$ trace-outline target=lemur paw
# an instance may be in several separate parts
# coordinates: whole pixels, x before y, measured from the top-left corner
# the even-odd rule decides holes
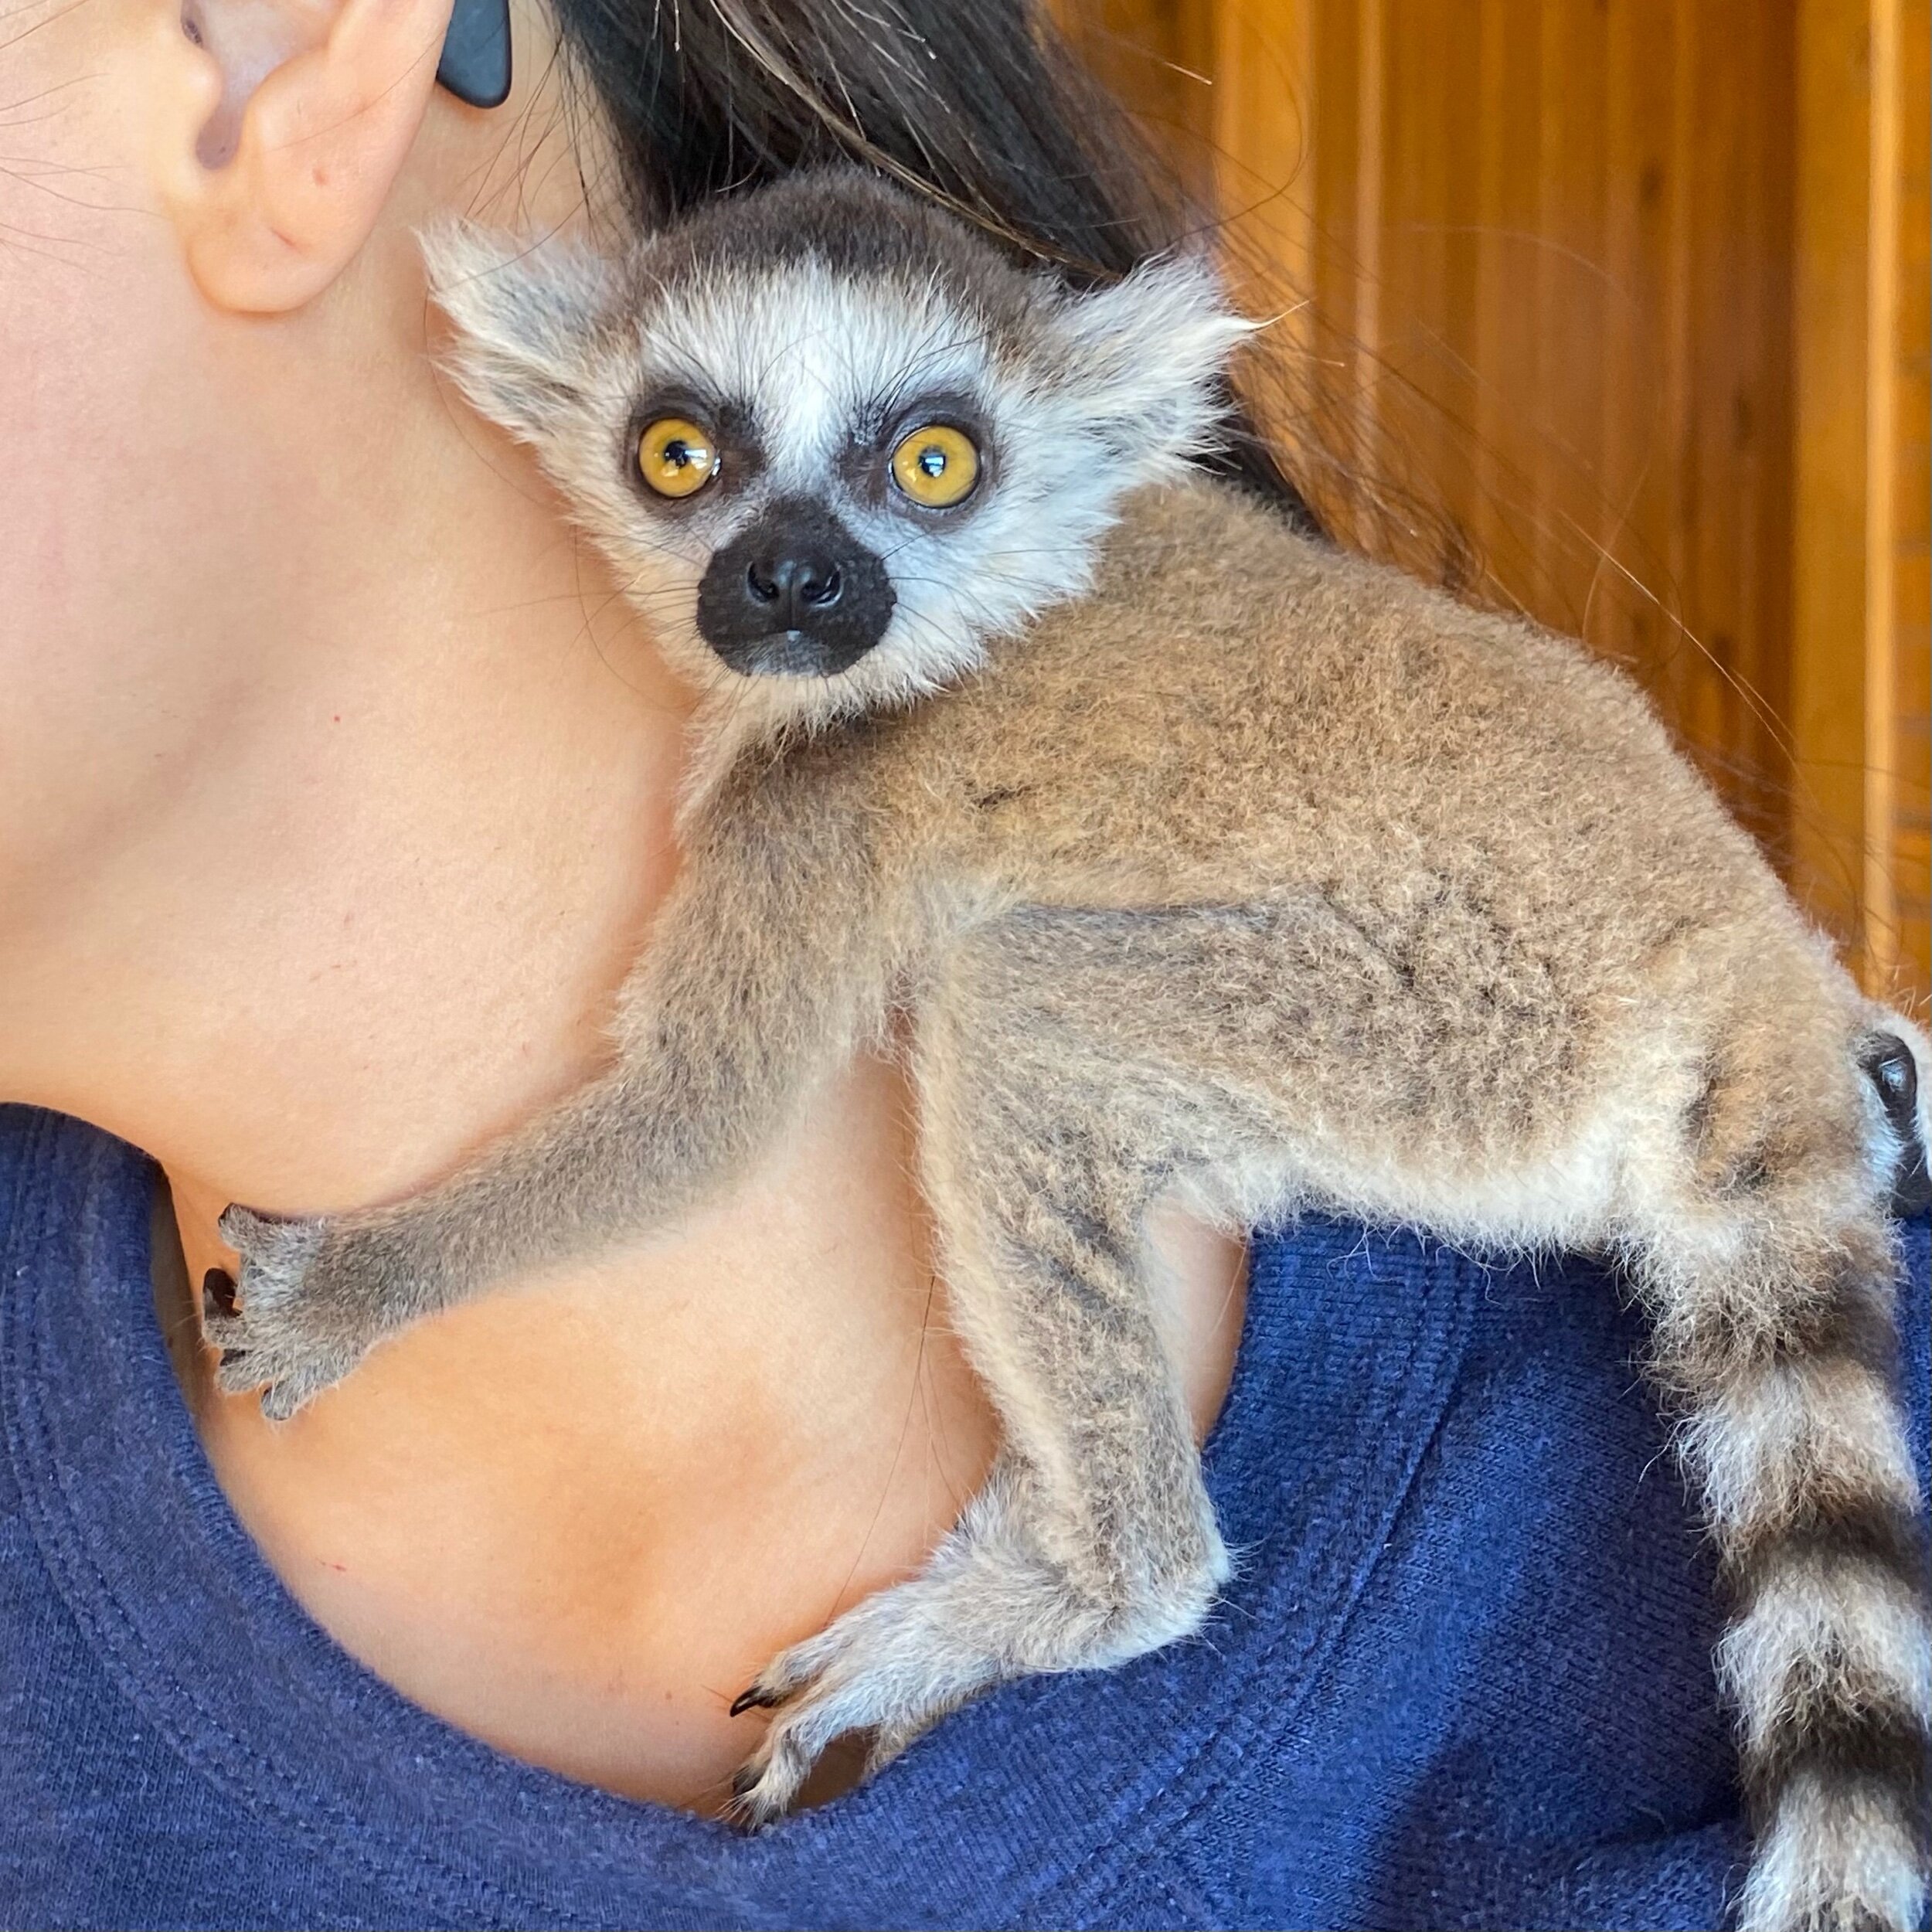
[[[204,1286],[202,1326],[207,1341],[223,1352],[214,1376],[219,1389],[231,1395],[260,1388],[262,1413],[272,1421],[286,1420],[315,1396],[352,1371],[380,1332],[358,1316],[355,1301],[332,1291],[328,1271],[319,1267],[328,1243],[328,1224],[318,1220],[282,1219],[231,1205],[219,1223],[223,1238],[242,1257],[239,1283],[214,1270]]]
[[[861,1730],[873,1733],[866,1774],[877,1770],[960,1705],[1002,1681],[1029,1673],[1111,1667],[1198,1629],[1229,1570],[1224,1549],[1211,1526],[1197,1546],[1181,1549],[1151,1566],[1158,1575],[1124,1588],[1083,1588],[1036,1551],[1011,1516],[1008,1485],[995,1477],[969,1507],[965,1518],[920,1576],[866,1600],[818,1634],[781,1653],[734,1702],[733,1714],[763,1707],[775,1713],[764,1739],[733,1781],[732,1815],[753,1830],[791,1809],[821,1754],[838,1736]]]
[[[759,1707],[776,1713],[757,1750],[733,1777],[729,1815],[750,1831],[761,1829],[792,1808],[823,1751],[838,1736],[856,1730],[874,1733],[864,1772],[869,1777],[991,1679],[987,1672],[973,1671],[966,1685],[940,1656],[919,1657],[907,1620],[893,1617],[894,1590],[849,1613],[821,1634],[780,1654],[731,1706],[733,1715]]]

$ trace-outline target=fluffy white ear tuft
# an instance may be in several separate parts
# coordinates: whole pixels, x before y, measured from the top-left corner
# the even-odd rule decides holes
[[[539,443],[581,398],[594,338],[609,310],[614,279],[610,265],[589,250],[575,244],[535,243],[466,223],[452,222],[426,232],[420,237],[432,293],[454,326],[455,338],[442,360],[478,410],[521,437]]]
[[[1063,296],[1058,315],[1066,349],[1062,398],[1075,404],[1089,426],[1124,461],[1145,469],[1150,478],[1168,472],[1179,461],[1213,446],[1224,408],[1220,379],[1237,345],[1261,325],[1232,312],[1218,275],[1207,262],[1196,257],[1168,257],[1145,262],[1118,283],[1089,294]]]

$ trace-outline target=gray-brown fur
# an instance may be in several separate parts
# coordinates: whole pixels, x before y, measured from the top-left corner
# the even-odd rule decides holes
[[[1230,338],[1202,325],[1191,355],[1145,352],[1172,390],[1106,427],[1124,464],[1147,436],[1147,481],[1073,518],[1065,585],[1034,596],[1041,614],[950,641],[946,675],[877,665],[842,679],[722,678],[691,629],[688,559],[611,480],[611,342],[679,275],[742,269],[729,210],[624,274],[526,281],[466,310],[471,393],[530,440],[705,692],[699,724],[708,762],[687,814],[688,863],[618,1003],[609,1076],[420,1199],[321,1224],[229,1218],[245,1262],[240,1315],[208,1315],[231,1389],[269,1383],[271,1412],[286,1414],[396,1326],[481,1291],[518,1267],[666,1222],[726,1184],[856,1048],[904,1038],[922,1105],[922,1165],[957,1321],[1005,1427],[998,1466],[927,1570],[774,1661],[746,1696],[775,1715],[738,1788],[754,1821],[785,1808],[832,1736],[869,1727],[886,1757],[967,1697],[1015,1674],[1114,1663],[1196,1628],[1227,1571],[1174,1372],[1161,1346],[1138,1236],[1148,1202],[1167,1192],[1235,1229],[1316,1204],[1493,1248],[1595,1247],[1619,1257],[1654,1320],[1655,1358],[1737,1600],[1721,1655],[1761,1835],[1740,1917],[1752,1928],[1914,1927],[1926,1902],[1923,1771],[1932,1693],[1917,1489],[1886,1379],[1894,1249],[1886,1197],[1927,1136],[1926,1041],[1859,992],[1624,679],[1568,643],[1455,602],[1296,534],[1266,508],[1179,471]],[[1054,342],[1018,276],[961,233],[841,176],[743,216],[783,219],[776,255],[886,281],[934,246],[989,348],[988,421]],[[873,655],[935,648],[889,631]],[[809,221],[848,236],[813,255]]]

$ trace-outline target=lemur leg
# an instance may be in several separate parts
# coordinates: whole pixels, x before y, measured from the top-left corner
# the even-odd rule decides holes
[[[702,1202],[777,1136],[791,1107],[883,1023],[887,988],[901,947],[911,945],[910,915],[894,923],[866,839],[822,804],[814,818],[774,826],[771,812],[744,812],[712,832],[668,898],[648,947],[618,998],[614,1068],[427,1192],[392,1206],[315,1220],[281,1220],[231,1207],[221,1228],[243,1257],[237,1308],[203,1308],[204,1332],[225,1352],[217,1380],[230,1393],[267,1384],[264,1412],[279,1420],[352,1368],[374,1342],[420,1317],[473,1297],[515,1271],[652,1230]]]
[[[1107,1147],[1111,1119],[1097,1087],[1080,1106],[1029,1057],[1026,1041],[990,1032],[964,1039],[941,1018],[920,1026],[923,1177],[938,1226],[951,1315],[1004,1425],[1005,1445],[992,1476],[921,1574],[862,1604],[770,1664],[740,1703],[778,1707],[767,1733],[733,1784],[740,1815],[755,1825],[786,1810],[827,1744],[849,1730],[873,1730],[875,1766],[975,1693],[1017,1675],[1116,1665],[1197,1629],[1228,1571],[1176,1374],[1158,1336],[1140,1226],[1149,1191],[1143,1169]],[[1057,1118],[1042,1118],[1047,1094],[1062,1107]]]
[[[1716,1067],[1677,1144],[1633,1157],[1627,1236],[1634,1276],[1653,1315],[1658,1374],[1683,1405],[1685,1461],[1702,1493],[1734,1604],[1718,1665],[1739,1717],[1743,1771],[1759,1830],[1757,1854],[1740,1907],[1745,1932],[1916,1932],[1927,1906],[1928,1754],[1932,1748],[1932,1643],[1917,1481],[1890,1383],[1896,1251],[1884,1207],[1894,1155],[1873,1117],[1869,1042],[1801,1042]]]

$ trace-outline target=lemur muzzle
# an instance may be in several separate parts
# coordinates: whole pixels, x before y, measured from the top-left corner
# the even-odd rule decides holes
[[[891,617],[896,597],[883,563],[821,505],[797,498],[772,504],[740,537],[715,553],[699,586],[696,626],[726,664],[745,675],[833,675],[848,668],[879,641]]]

